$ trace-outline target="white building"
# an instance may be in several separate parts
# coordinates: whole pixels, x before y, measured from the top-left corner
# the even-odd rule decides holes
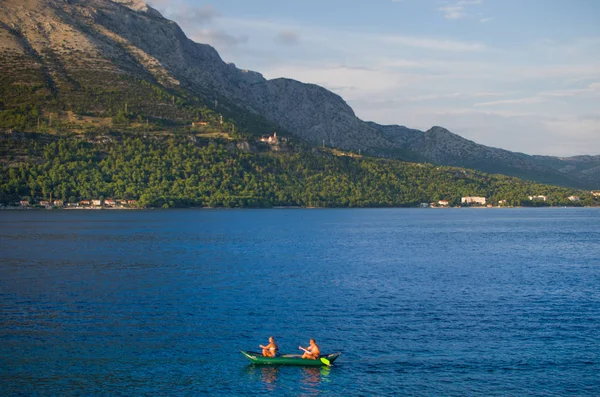
[[[270,144],[276,144],[279,142],[275,131],[272,136],[265,136],[261,137],[260,141],[262,142],[266,142]]]
[[[577,196],[571,196],[567,198],[572,202],[576,202],[580,201],[580,198]]]
[[[461,200],[461,204],[476,204],[485,205],[486,203],[486,198],[484,197],[470,196],[466,197],[462,197]]]
[[[547,196],[541,195],[537,195],[539,196],[529,196],[529,200],[536,200],[547,201]]]

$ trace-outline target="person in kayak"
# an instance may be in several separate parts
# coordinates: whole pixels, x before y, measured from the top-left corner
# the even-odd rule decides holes
[[[319,359],[320,355],[320,350],[315,340],[311,338],[309,342],[309,346],[306,348],[301,347],[303,346],[299,346],[299,349],[305,351],[301,358],[315,360]]]
[[[270,336],[269,339],[269,344],[265,346],[261,345],[258,346],[263,349],[262,352],[263,356],[268,357],[275,357],[278,351],[278,346],[272,336]]]

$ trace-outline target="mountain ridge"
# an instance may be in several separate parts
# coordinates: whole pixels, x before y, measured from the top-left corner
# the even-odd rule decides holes
[[[229,109],[231,114],[242,111],[253,117],[265,120],[263,134],[270,126],[290,133],[314,145],[326,145],[376,156],[446,165],[468,167],[491,173],[502,173],[540,182],[580,188],[600,188],[600,156],[579,156],[564,158],[523,154],[478,144],[437,126],[424,131],[394,125],[388,126],[360,120],[342,97],[322,87],[285,78],[267,80],[258,72],[238,69],[234,64],[224,62],[212,46],[191,41],[176,23],[167,19],[158,11],[139,0],[4,0],[0,16],[0,41],[4,62],[21,62],[33,77],[27,84],[38,87],[33,93],[41,99],[64,97],[65,91],[74,97],[83,97],[94,90],[106,91],[106,84],[116,93],[106,101],[118,102],[118,89],[127,85],[122,76],[144,81],[163,87],[170,92],[182,92],[197,96],[218,109]],[[183,114],[174,109],[175,95],[171,107],[167,102],[158,107],[138,95],[131,107],[138,106],[140,115],[150,106],[155,117],[188,120],[193,118],[193,111]],[[60,105],[78,112],[76,100]],[[10,94],[3,94],[2,103],[10,103]],[[23,87],[28,87],[20,80],[9,83]],[[115,113],[115,103],[107,112]]]

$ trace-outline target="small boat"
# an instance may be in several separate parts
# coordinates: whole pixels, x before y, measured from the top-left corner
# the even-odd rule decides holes
[[[324,355],[321,355],[318,360],[309,359],[305,359],[299,354],[284,354],[273,357],[265,357],[260,353],[249,351],[239,351],[245,356],[254,364],[283,365],[315,366],[321,366],[325,365],[329,366],[338,358],[341,353],[336,353]]]

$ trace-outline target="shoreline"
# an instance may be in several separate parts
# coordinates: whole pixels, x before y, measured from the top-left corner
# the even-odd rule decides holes
[[[558,209],[573,208],[600,208],[600,206],[517,206],[489,207],[473,206],[451,207],[405,207],[401,206],[393,207],[325,207],[291,206],[275,206],[271,207],[174,207],[166,208],[152,207],[144,208],[98,207],[74,207],[60,208],[56,207],[50,208],[28,207],[0,207],[0,211],[94,211],[132,211],[155,210],[186,210],[190,209],[205,210],[231,210],[250,209],[267,210],[307,209],[311,210],[316,209],[404,209],[435,210],[440,209],[444,210],[455,209],[527,209],[549,209],[554,208]]]

